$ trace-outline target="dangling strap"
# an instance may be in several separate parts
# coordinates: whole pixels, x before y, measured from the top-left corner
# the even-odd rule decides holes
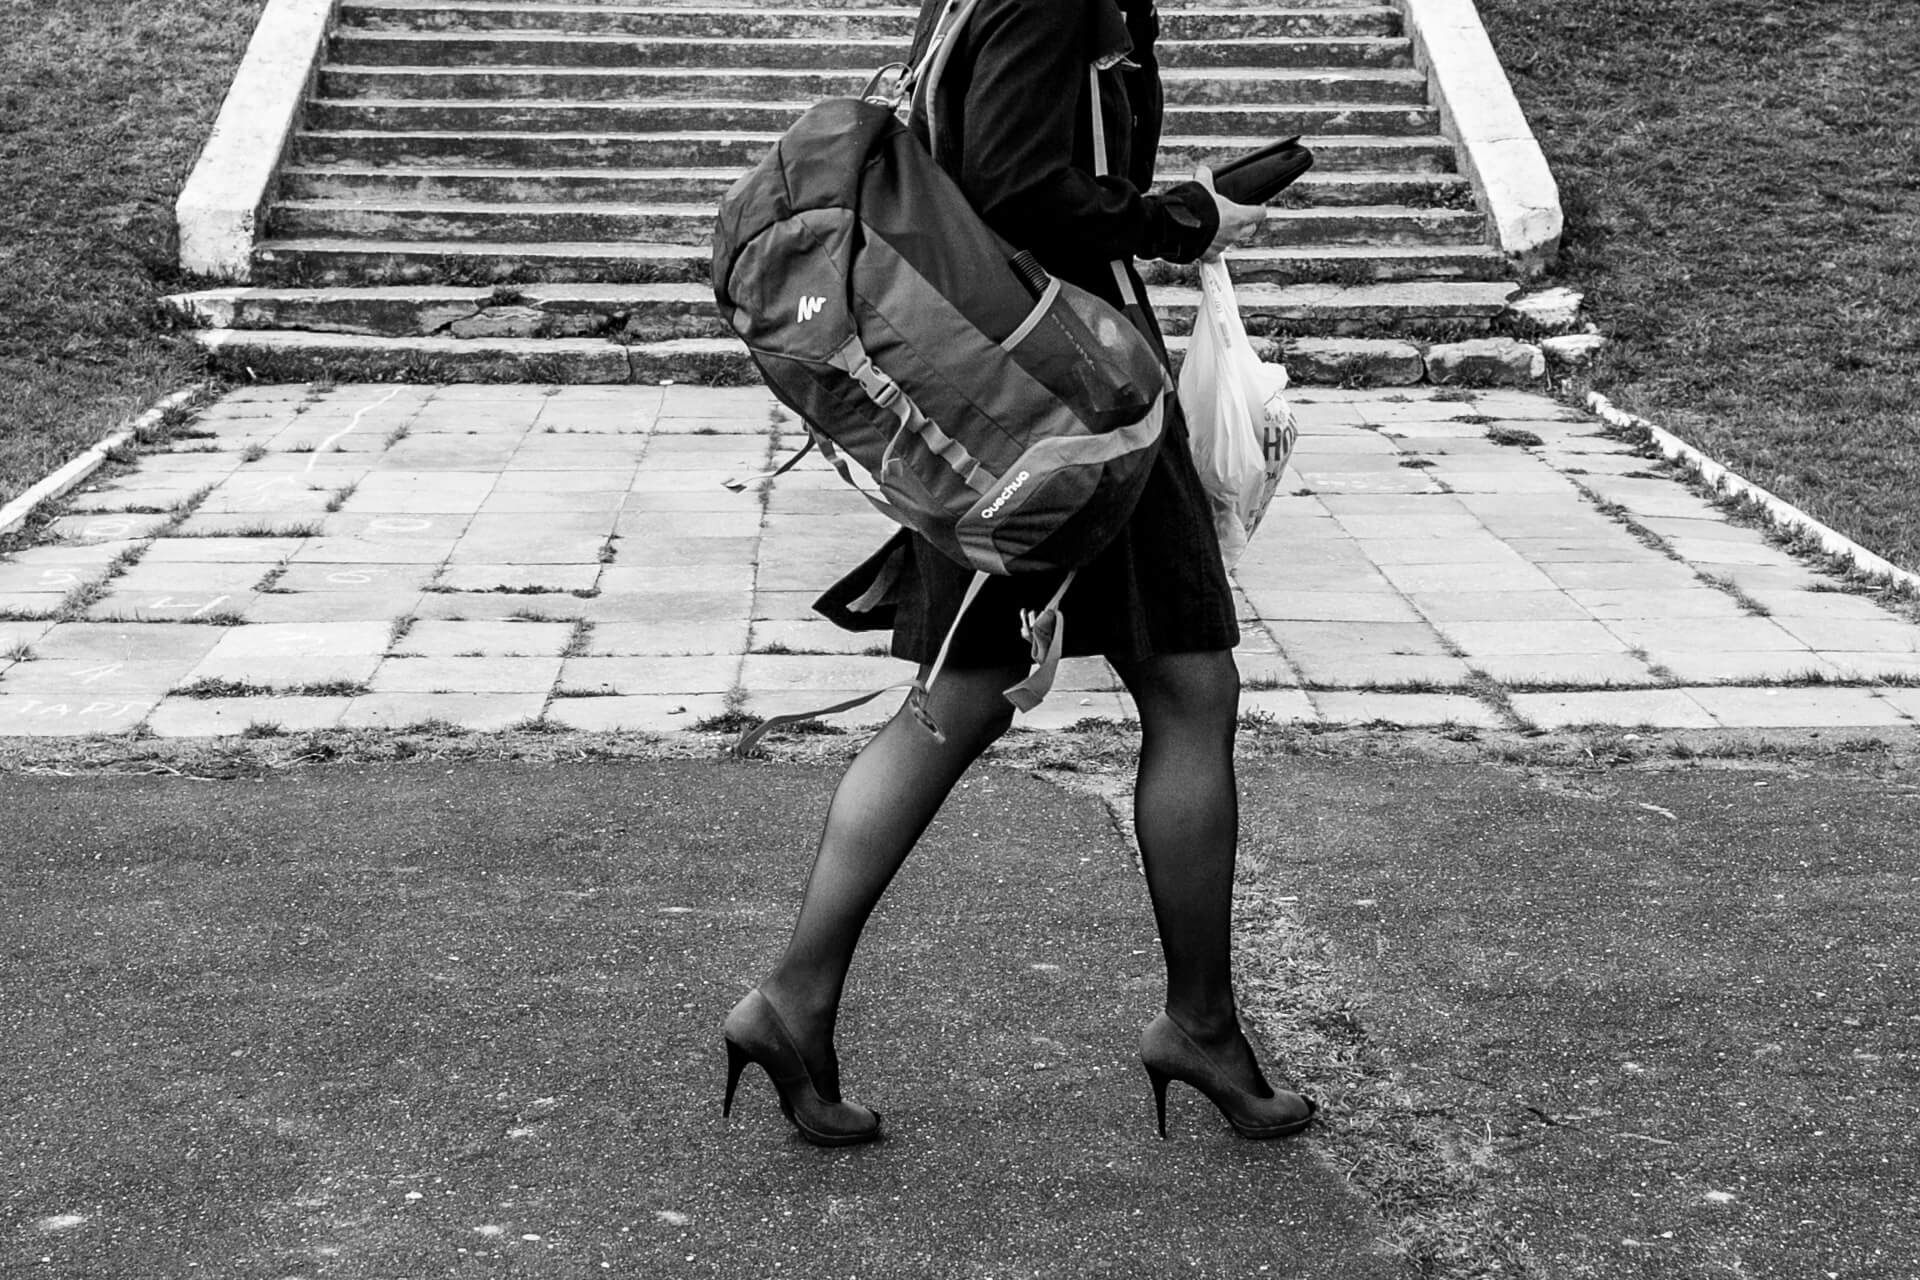
[[[735,494],[744,491],[748,486],[764,482],[770,482],[794,468],[815,446],[814,439],[810,433],[807,442],[776,468],[743,477],[726,479],[722,482],[724,487]]]
[[[1035,666],[1025,679],[1003,692],[1020,712],[1030,712],[1050,694],[1063,651],[1064,637],[1064,622],[1059,607],[1076,574],[1069,571],[1043,610],[1035,611],[1022,610],[1022,633],[1030,644]]]
[[[1104,131],[1104,120],[1098,68],[1091,63],[1088,67],[1094,171],[1097,177],[1107,177],[1110,171]],[[1110,265],[1125,307],[1138,307],[1140,300],[1134,288],[1130,274],[1122,260],[1114,258]]]
[[[945,665],[955,636],[965,615],[989,577],[985,571],[975,571],[965,592],[959,607],[924,682],[920,687],[921,710],[915,712],[916,716],[934,732],[937,739],[945,739],[928,715],[924,714],[924,701],[931,685]],[[913,705],[913,699],[910,695],[909,706]]]
[[[892,690],[906,688],[918,690],[918,682],[903,682],[883,687],[834,705],[768,717],[744,732],[731,749],[732,754],[739,756],[749,755],[768,733],[788,725],[850,710],[865,704]]]
[[[927,706],[931,685],[944,667],[961,621],[990,575],[978,570],[970,582],[936,657],[925,678],[892,684],[830,706],[778,715],[761,721],[742,734],[731,749],[735,755],[747,755],[772,730],[801,721],[838,713],[860,706],[892,690],[906,688],[908,692],[904,707],[937,741],[944,743],[945,738]]]

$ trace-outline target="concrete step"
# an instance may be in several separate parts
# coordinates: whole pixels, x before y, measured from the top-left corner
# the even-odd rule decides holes
[[[281,194],[288,201],[340,200],[374,204],[434,200],[456,203],[595,203],[640,204],[683,202],[714,204],[743,172],[737,167],[616,170],[610,169],[435,168],[431,167],[375,168],[344,165],[325,167],[296,166],[283,171]],[[1306,175],[1275,202],[1288,207],[1327,207],[1365,205],[1400,205],[1418,208],[1472,208],[1471,188],[1465,176],[1451,173],[1315,172]],[[1158,180],[1161,186],[1184,180],[1187,175],[1170,170]]]
[[[435,67],[373,67],[333,65],[321,69],[318,94],[328,99],[435,100],[626,102],[685,100],[813,101],[859,93],[872,69],[657,68],[624,70],[599,68],[479,69]],[[1428,92],[1424,75],[1413,69],[1352,69],[1342,72],[1311,68],[1163,70],[1163,88],[1169,105],[1258,102],[1276,106],[1295,103],[1426,104]]]
[[[448,283],[479,285],[542,282],[702,282],[711,276],[711,252],[704,246],[642,241],[514,244],[447,241],[372,241],[352,239],[263,240],[253,251],[254,277],[262,283],[309,286]],[[1328,246],[1305,248],[1274,247],[1239,251],[1234,257],[1236,280],[1277,284],[1324,283],[1354,284],[1413,279],[1502,280],[1509,270],[1498,254],[1479,246]],[[1190,282],[1194,269],[1163,263],[1146,263],[1142,274],[1152,284]]]
[[[756,7],[675,5],[490,3],[480,0],[457,3],[427,3],[420,0],[349,0],[340,7],[340,29],[353,32],[372,31],[403,33],[541,33],[693,38],[719,40],[800,37],[840,40],[887,39],[911,41],[917,7],[821,8],[784,5]],[[1199,40],[1246,38],[1392,36],[1401,33],[1400,13],[1389,5],[1369,7],[1279,8],[1232,6],[1193,7],[1167,13],[1161,17],[1161,38]]]
[[[780,137],[776,131],[655,131],[609,134],[586,132],[564,133],[429,131],[401,133],[314,130],[295,136],[293,162],[302,166],[345,164],[361,167],[422,165],[432,167],[522,167],[539,170],[589,168],[635,169],[748,167],[757,162]],[[1450,172],[1456,167],[1453,146],[1443,137],[1338,136],[1308,137],[1319,173],[1360,170],[1408,173]],[[1197,162],[1214,162],[1246,152],[1251,142],[1245,137],[1212,135],[1163,137],[1159,153],[1161,173],[1190,173]]]
[[[308,104],[306,127],[319,131],[500,133],[504,132],[617,134],[663,131],[735,131],[782,132],[814,104],[806,100],[672,100],[626,103],[542,100],[493,103],[452,100],[319,99]],[[1170,107],[1165,113],[1164,131],[1197,135],[1236,135],[1264,139],[1298,135],[1431,136],[1439,131],[1438,111],[1420,105],[1296,104],[1257,107],[1202,104]]]
[[[394,338],[287,330],[213,330],[200,330],[193,335],[216,371],[257,381],[377,381],[575,384],[694,382],[711,385],[753,385],[760,380],[743,345],[730,339],[690,339],[627,345],[596,338],[504,338],[471,340],[443,337]]]
[[[637,342],[732,336],[704,283],[657,284],[536,284],[513,288],[391,286],[351,289],[232,288],[177,295],[164,301],[189,326],[208,329],[297,330],[381,337],[442,337],[468,339],[601,337]],[[1248,282],[1236,286],[1236,300],[1250,334],[1416,334],[1442,329],[1450,333],[1485,329],[1518,287],[1511,283],[1274,286]],[[1156,287],[1149,295],[1166,333],[1189,333],[1198,303],[1198,289],[1185,285]]]
[[[558,33],[389,32],[341,30],[330,39],[328,61],[337,64],[420,67],[738,67],[838,69],[851,65],[876,67],[902,57],[908,48],[906,34],[892,39],[716,39],[708,37],[644,37]],[[1314,67],[1411,67],[1411,42],[1403,37],[1332,37],[1222,40],[1163,40],[1158,47],[1162,67]]]
[[[458,241],[506,245],[531,242],[646,241],[687,245],[710,245],[715,214],[710,204],[453,203],[429,200],[381,202],[281,201],[270,214],[269,235],[289,239],[356,239],[386,241]],[[1484,219],[1475,211],[1381,206],[1276,210],[1248,241],[1249,246],[1369,245],[1480,245],[1484,235]]]
[[[468,340],[439,337],[388,338],[299,331],[202,330],[193,335],[218,373],[259,381],[368,381],[537,383],[553,385],[697,383],[707,385],[758,385],[761,379],[743,345],[732,339],[689,339],[623,344],[595,338],[544,339],[502,338]],[[1427,377],[1424,348],[1412,342],[1370,339],[1312,338],[1290,341],[1255,337],[1252,343],[1262,359],[1286,363],[1295,384],[1414,385]],[[1184,360],[1188,338],[1174,334],[1166,342],[1176,372]]]

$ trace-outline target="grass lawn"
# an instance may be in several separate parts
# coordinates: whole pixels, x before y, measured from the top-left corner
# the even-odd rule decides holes
[[[0,5],[0,290],[0,379],[6,412],[0,423],[0,503],[165,394],[199,376],[199,359],[168,331],[155,301],[174,273],[171,206],[198,153],[260,11],[261,0],[38,0]]]
[[[1920,570],[1920,174],[1920,10],[1909,0],[1478,0],[1480,10],[1560,185],[1569,225],[1558,278],[1587,292],[1590,311],[1616,344],[1592,377],[1596,388],[1898,563]]]

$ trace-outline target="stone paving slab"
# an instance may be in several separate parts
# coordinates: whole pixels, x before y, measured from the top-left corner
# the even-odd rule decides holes
[[[541,719],[580,729],[673,732],[727,717],[822,705],[907,678],[882,633],[842,633],[812,611],[818,592],[887,536],[891,526],[816,456],[759,492],[731,493],[721,481],[756,471],[802,438],[794,418],[754,387],[294,386],[245,387],[201,411],[192,447],[148,452],[73,496],[37,544],[0,557],[0,734],[151,733],[183,736],[443,722],[485,732]],[[1591,417],[1532,392],[1300,388],[1294,398],[1303,434],[1292,470],[1236,575],[1245,714],[1285,722],[1459,726],[1488,731],[1600,726],[1694,729],[1844,728],[1897,733],[1920,725],[1920,627],[1740,525]],[[1038,730],[1133,714],[1113,672],[1097,659],[1068,664],[1053,699],[1015,723]],[[848,727],[876,724],[898,705],[894,694],[837,718]],[[1502,443],[1495,426],[1533,433],[1538,445]]]

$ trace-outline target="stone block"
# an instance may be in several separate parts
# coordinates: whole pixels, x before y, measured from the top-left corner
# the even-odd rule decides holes
[[[1418,347],[1405,341],[1331,338],[1299,338],[1287,344],[1285,362],[1291,382],[1302,384],[1330,384],[1355,383],[1372,386],[1408,386],[1420,383],[1426,371]]]
[[[1578,322],[1583,299],[1582,293],[1566,287],[1558,286],[1525,294],[1509,301],[1507,305],[1507,317],[1524,321],[1547,333],[1563,334],[1573,329]]]
[[[1539,347],[1509,338],[1486,338],[1434,345],[1426,352],[1426,374],[1435,384],[1458,384],[1484,386],[1533,386],[1546,376],[1546,359]]]
[[[1545,338],[1538,345],[1550,364],[1568,368],[1581,368],[1589,364],[1607,344],[1608,340],[1604,335],[1583,333],[1558,335]]]

